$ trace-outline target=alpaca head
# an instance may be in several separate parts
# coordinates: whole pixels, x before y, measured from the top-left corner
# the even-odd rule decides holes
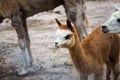
[[[59,27],[57,31],[56,32],[57,39],[55,41],[55,45],[58,49],[60,47],[69,48],[73,46],[75,42],[75,36],[73,27],[68,19],[66,22],[68,24],[66,25],[61,24],[56,18],[56,21]]]
[[[120,33],[120,8],[118,7],[114,4],[112,4],[113,6],[114,8],[115,6],[116,12],[112,13],[111,18],[102,25],[102,31],[105,33]]]

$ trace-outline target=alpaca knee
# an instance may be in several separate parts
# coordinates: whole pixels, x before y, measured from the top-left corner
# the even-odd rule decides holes
[[[16,28],[21,27],[23,26],[23,22],[21,16],[22,18],[22,12],[17,12],[13,14],[12,14],[11,18],[12,22],[12,26]]]

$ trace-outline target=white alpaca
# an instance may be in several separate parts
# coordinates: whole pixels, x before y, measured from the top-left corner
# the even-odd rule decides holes
[[[56,41],[55,42],[55,46],[58,48],[62,47],[67,48],[68,48],[69,52],[70,55],[74,65],[76,69],[80,74],[80,76],[81,80],[87,80],[89,74],[95,74],[94,79],[95,80],[103,80],[103,64],[105,63],[107,66],[107,76],[106,74],[107,79],[105,80],[110,80],[110,77],[111,71],[112,69],[113,73],[114,80],[118,80],[119,72],[119,68],[120,66],[118,65],[119,63],[119,59],[120,39],[118,35],[114,34],[105,34],[102,32],[101,31],[101,27],[96,28],[93,32],[84,39],[81,42],[80,39],[78,36],[78,33],[76,29],[71,24],[68,19],[67,21],[67,25],[65,25],[61,24],[56,18],[56,20],[59,26],[59,28],[56,33],[57,37]]]
[[[105,33],[120,33],[120,8],[114,4],[112,4],[113,6],[116,10],[116,12],[112,13],[111,18],[102,25],[102,31]]]

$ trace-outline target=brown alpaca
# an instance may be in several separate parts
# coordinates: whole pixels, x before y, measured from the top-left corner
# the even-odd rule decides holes
[[[30,40],[27,27],[27,20],[26,22],[27,17],[29,17],[40,12],[50,10],[55,8],[60,5],[62,5],[64,6],[67,17],[72,21],[74,25],[76,25],[78,32],[80,33],[82,37],[81,38],[85,36],[83,36],[82,35],[84,33],[86,37],[87,34],[86,31],[85,26],[87,26],[88,22],[87,24],[87,19],[85,13],[85,9],[84,0],[0,0],[0,23],[2,22],[4,18],[8,18],[11,19],[12,23],[12,25],[15,29],[18,37],[19,43],[20,48],[21,48],[23,60],[22,59],[23,63],[22,66],[19,71],[19,75],[24,75],[28,73],[28,72],[27,68],[32,65],[32,61],[33,61],[31,53],[30,44]],[[81,21],[81,23],[77,23],[77,21]],[[78,26],[82,26],[81,28]]]
[[[71,58],[75,67],[80,74],[80,79],[82,80],[86,80],[88,79],[88,75],[94,73],[94,80],[103,80],[103,64],[105,63],[107,66],[107,74],[106,76],[107,80],[110,80],[111,69],[113,72],[113,74],[114,80],[117,80],[119,76],[120,71],[119,68],[120,68],[119,63],[119,55],[120,43],[120,39],[118,35],[111,34],[105,34],[101,32],[101,28],[99,27],[98,27],[89,35],[84,39],[81,42],[78,36],[78,34],[74,26],[73,28],[71,24],[68,19],[67,21],[67,25],[65,25],[61,24],[56,18],[56,20],[59,26],[59,28],[56,33],[57,37],[56,42],[55,40],[55,45],[57,48],[62,47],[68,48]]]
[[[63,5],[64,6],[67,17],[72,21],[74,25],[76,25],[78,31],[81,35],[82,36],[81,39],[87,35],[86,31],[85,26],[87,26],[88,22],[87,24],[87,19],[85,14],[85,10],[84,6],[85,8],[84,0],[0,0],[0,22],[2,22],[4,18],[8,18],[11,19],[12,23],[12,25],[15,29],[16,30],[19,42],[19,45],[22,52],[23,62],[22,66],[19,71],[19,75],[24,75],[28,73],[28,72],[27,68],[32,65],[32,60],[33,62],[32,58],[30,46],[30,42],[27,26],[27,20],[26,22],[27,17],[29,17],[40,12],[49,10],[53,9],[58,6],[61,5]],[[77,21],[81,21],[81,23],[77,23]],[[85,36],[82,35],[84,32]],[[81,28],[78,26],[82,26]]]

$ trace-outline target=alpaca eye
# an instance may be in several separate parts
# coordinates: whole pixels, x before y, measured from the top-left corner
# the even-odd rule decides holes
[[[70,39],[72,35],[70,34],[66,35],[65,38],[66,40]]]
[[[120,18],[116,20],[118,21],[116,22],[120,22]]]

